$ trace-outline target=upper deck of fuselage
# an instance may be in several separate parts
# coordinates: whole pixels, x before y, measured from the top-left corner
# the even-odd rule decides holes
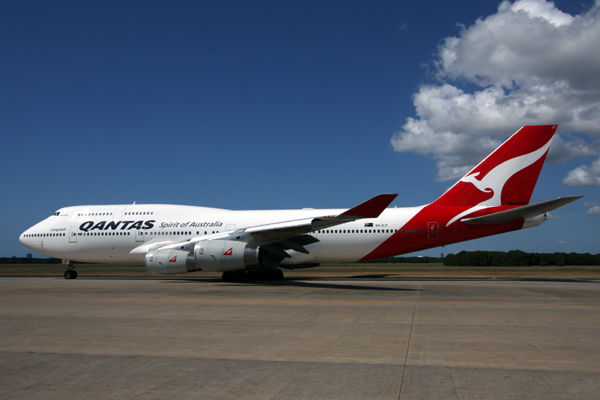
[[[91,223],[96,224],[103,221],[131,221],[130,223],[142,221],[151,221],[159,223],[182,222],[206,223],[217,222],[225,224],[236,224],[238,228],[284,221],[296,220],[306,218],[334,216],[343,212],[347,209],[314,209],[310,208],[300,209],[258,210],[235,210],[207,207],[183,205],[153,204],[131,204],[127,205],[87,205],[63,207],[50,216],[31,227],[25,233],[45,232],[55,229],[67,228],[73,226],[80,226],[85,223]],[[411,208],[389,208],[384,210],[380,218],[398,217],[398,213],[413,215],[415,211]],[[413,208],[418,209],[422,207]]]

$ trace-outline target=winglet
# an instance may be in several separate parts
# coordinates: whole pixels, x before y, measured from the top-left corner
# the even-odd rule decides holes
[[[350,209],[339,215],[339,217],[366,218],[377,218],[389,205],[397,196],[399,194],[380,194]]]

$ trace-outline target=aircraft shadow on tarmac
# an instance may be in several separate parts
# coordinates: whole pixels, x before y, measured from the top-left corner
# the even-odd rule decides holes
[[[183,278],[179,279],[169,279],[162,282],[176,282],[199,283],[222,283],[227,286],[287,286],[330,289],[355,290],[395,291],[426,291],[423,289],[412,289],[384,287],[338,283],[323,281],[322,278],[302,278],[301,279],[287,278],[276,281],[254,281],[238,282],[234,283],[224,282],[219,278],[205,278],[201,279],[195,278]],[[337,278],[328,277],[327,280],[333,280]],[[346,280],[350,278],[339,278]],[[318,279],[319,283],[314,281]]]

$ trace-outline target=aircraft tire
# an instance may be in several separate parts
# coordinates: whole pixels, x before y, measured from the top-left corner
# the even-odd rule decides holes
[[[222,276],[222,280],[226,282],[233,282],[234,280],[233,272],[231,271],[225,271],[227,272],[223,272]]]
[[[77,275],[77,272],[72,270],[67,270],[66,272],[65,270],[64,277],[66,279],[76,279]]]
[[[283,271],[280,269],[279,269],[274,272],[273,277],[274,280],[282,280],[284,277]]]
[[[240,271],[242,272],[234,272],[234,281],[237,282],[244,282],[248,279],[247,278],[246,272]]]
[[[274,269],[276,270],[271,270],[267,272],[266,277],[267,280],[275,281],[284,279],[284,275],[281,269]]]

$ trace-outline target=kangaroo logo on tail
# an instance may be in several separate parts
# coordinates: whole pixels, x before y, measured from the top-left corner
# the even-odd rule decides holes
[[[460,206],[470,207],[452,218],[446,226],[467,215],[481,207],[487,207],[517,204],[523,205],[528,203],[556,129],[556,124],[546,126],[526,126],[517,132],[495,151],[461,179],[433,204],[437,205]]]

